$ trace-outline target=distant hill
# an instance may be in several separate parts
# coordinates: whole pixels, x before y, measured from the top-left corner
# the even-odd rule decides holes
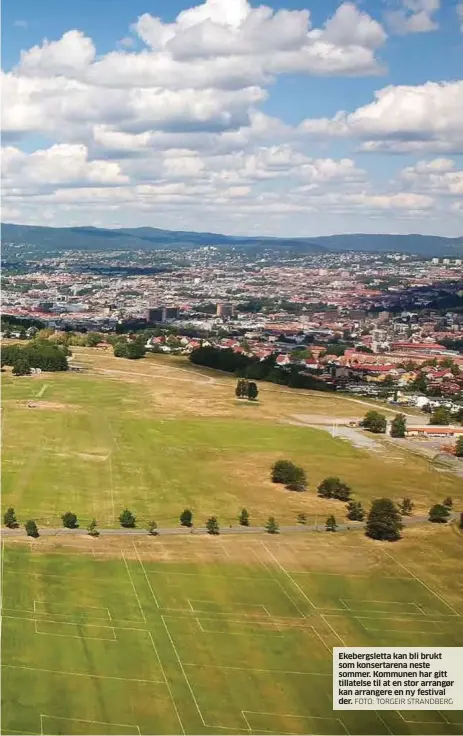
[[[223,248],[272,249],[289,248],[309,253],[354,251],[373,252],[392,252],[415,254],[430,257],[463,257],[463,237],[455,238],[422,235],[352,234],[304,238],[242,237],[227,236],[223,234],[166,230],[148,227],[117,229],[107,229],[87,227],[57,228],[4,223],[2,227],[2,243],[7,244],[25,244],[38,253],[47,253],[66,250],[99,251],[120,250],[143,250],[189,248],[205,246],[214,246]]]

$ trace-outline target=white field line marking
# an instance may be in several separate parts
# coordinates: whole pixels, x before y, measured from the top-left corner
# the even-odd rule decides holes
[[[234,623],[250,625],[260,627],[265,629],[265,627],[274,627],[276,631],[280,632],[279,624],[278,620],[271,618],[270,620],[264,619],[255,619],[251,620],[236,618],[230,618],[225,621],[225,623]],[[205,614],[207,615],[201,615],[194,620],[199,621],[199,618],[203,621],[212,621],[218,623],[223,621],[223,619],[215,617],[216,616]]]
[[[178,708],[169,683],[167,679],[163,665],[153,638],[151,631],[148,630],[149,637],[163,676],[165,684],[168,690],[171,700],[173,706],[183,734],[186,734],[184,726],[179,713]],[[158,608],[159,607],[146,574],[146,571],[134,542],[133,546],[140,563],[154,599]],[[146,622],[146,616],[140,601],[140,607]],[[137,593],[137,599],[139,599]]]
[[[10,733],[21,734],[21,736],[40,736],[42,735],[38,732],[34,732],[22,730],[20,731],[10,727],[3,729],[2,727],[1,732],[2,733]]]
[[[442,725],[442,721],[418,721],[410,719],[405,719],[402,714],[400,710],[395,712],[400,716],[404,723],[413,724],[423,724],[438,725]],[[441,712],[437,711],[435,712],[439,713]],[[455,724],[453,725],[457,725],[459,724]]]
[[[134,549],[143,572],[152,596],[157,608],[159,609],[160,607],[157,597],[155,595],[149,579],[144,565],[137,548],[134,543]]]
[[[369,578],[374,577],[370,574],[336,573],[315,571],[305,570],[288,570],[288,574],[307,575],[332,576],[336,577],[349,578]],[[387,579],[398,580],[408,580],[411,578],[408,576],[381,576],[381,580]],[[346,549],[344,546],[342,549]]]
[[[268,568],[265,562],[259,556],[256,550],[252,547],[248,548],[251,550],[258,561],[264,568],[267,571],[271,578],[271,580],[277,583],[280,589],[285,595],[291,603],[292,605],[298,612],[302,618],[306,618],[304,613],[294,601],[287,591],[284,588],[279,580],[273,576],[271,572]]]
[[[53,720],[62,720],[81,723],[91,723],[99,725],[105,725],[114,726],[133,729],[137,729],[138,734],[141,734],[140,727],[136,724],[125,724],[110,722],[105,722],[101,721],[84,719],[74,718],[55,716],[51,716],[47,714],[40,714],[41,722],[42,734],[43,732],[43,719],[47,718]]]
[[[332,673],[293,671],[274,669],[247,667],[230,666],[222,665],[208,664],[186,663],[184,661],[183,666],[188,667],[211,668],[249,672],[263,672],[272,674],[276,673],[281,674],[315,676],[319,677],[321,676],[332,677]]]
[[[232,635],[245,636],[249,637],[250,635],[255,636],[262,636],[267,637],[271,633],[277,638],[286,638],[286,635],[278,629],[265,632],[266,633],[260,633],[253,631],[245,630],[241,631],[220,631],[211,629],[207,629],[203,627],[200,620],[197,618],[195,619],[201,632],[207,634],[225,635],[228,636]],[[227,623],[231,623],[229,620]]]
[[[5,547],[5,543],[3,539],[2,541],[1,558],[1,573],[0,594],[0,607],[3,608],[3,589],[4,573],[4,569]]]
[[[38,614],[47,615],[72,616],[74,612],[78,613],[78,611],[76,610],[72,613],[67,614],[63,613],[51,613],[44,611],[37,610],[37,604],[43,604],[50,603],[53,605],[63,606],[67,604],[56,602],[50,601],[45,599],[41,600],[34,599],[33,603],[34,613]],[[80,609],[85,612],[89,609],[102,610],[107,612],[107,617],[103,618],[90,614],[94,620],[100,620],[111,621],[111,615],[108,608],[103,606],[74,606],[74,609]]]
[[[6,668],[33,671],[68,676],[87,677],[95,679],[105,679],[128,682],[134,682],[165,685],[164,680],[152,680],[137,678],[129,678],[113,676],[74,672],[58,671],[44,668],[28,667],[30,666],[7,664],[2,664],[1,666]]]
[[[407,629],[404,631],[400,629],[390,629],[378,628],[366,627],[361,620],[359,620],[357,616],[353,618],[358,619],[362,627],[365,631],[378,632],[393,633],[397,634],[404,633],[416,634],[439,635],[448,635],[448,632],[444,632],[433,630],[429,630],[425,631],[412,629]]]
[[[211,612],[210,610],[202,611],[199,609],[194,608],[193,604],[197,603],[200,604],[215,604],[218,602],[211,600],[193,599],[187,598],[188,602],[193,613],[214,613],[214,611]],[[258,608],[262,609],[268,617],[271,617],[270,613],[264,605],[260,604],[250,604],[238,602],[232,602],[227,605],[234,607],[241,606],[249,608],[249,607]],[[256,614],[250,613],[242,613],[242,615],[247,616],[253,616]]]
[[[273,554],[266,546],[263,542],[261,542],[262,546],[280,568],[293,584],[299,591],[308,602],[313,609],[316,609],[316,607],[307,595],[302,589],[299,585],[291,576],[281,563],[277,559]]]
[[[438,599],[456,616],[462,616],[457,611],[438,594],[428,585],[424,582],[408,568],[402,563],[396,560],[389,551],[383,549],[382,551],[392,560],[398,565],[402,567],[403,569],[423,586],[434,596]]]
[[[348,646],[342,638],[337,632],[331,624],[326,620],[326,616],[322,614],[321,613],[321,617],[335,635],[341,642],[344,646]]]
[[[320,634],[315,628],[316,627],[312,626],[310,627],[326,648],[330,653],[331,655],[332,653],[332,649],[328,646],[323,638]]]
[[[111,618],[112,625],[98,624],[96,625],[100,628],[115,628],[123,630],[136,631],[146,631],[146,628],[140,628],[124,626],[115,622],[117,621],[127,623],[141,624],[144,622],[138,621],[134,621],[130,619],[118,618],[115,619]],[[15,613],[20,613],[33,614],[36,616],[50,616],[50,615],[69,618],[72,614],[60,614],[56,613],[52,614],[48,614],[34,611],[29,609],[9,608],[4,607],[3,610]],[[50,620],[47,618],[33,618],[22,616],[18,616],[4,615],[4,618],[15,620],[25,620],[32,621],[36,620],[46,622]],[[85,622],[79,621],[64,622],[58,621],[55,623],[68,623],[76,625],[81,625]],[[97,620],[106,621],[106,619],[97,619],[93,618],[92,620]]]
[[[380,714],[380,712],[379,711],[375,711],[375,713],[380,721],[381,721],[386,728],[389,734],[393,734],[393,733],[386,722]]]
[[[179,655],[174,642],[171,635],[168,627],[165,621],[165,617],[161,614],[161,619],[173,649],[179,665],[181,669],[186,683],[188,687],[193,700],[203,725],[207,726],[195,695],[190,683],[186,674],[185,669]]]
[[[63,634],[51,632],[38,631],[38,623],[56,623],[65,626],[79,626],[82,624],[46,620],[48,621],[39,621],[35,620],[35,634],[64,637],[67,638],[75,638],[80,640],[84,639],[88,640],[113,641],[118,641],[118,640],[114,627],[105,626],[104,628],[111,628],[113,632],[113,638],[90,636],[70,634]],[[99,626],[93,626],[93,628],[103,628]],[[93,625],[84,624],[89,628]]]
[[[246,712],[242,710],[241,713],[242,716],[245,721],[247,730],[249,731],[253,730],[251,728],[251,726],[246,716]]]
[[[127,561],[124,554],[123,550],[121,548],[121,555],[124,562],[127,573],[134,593],[141,613],[144,623],[147,623],[146,617],[143,609],[137,592],[134,583]]]
[[[378,601],[365,599],[364,601],[358,601],[359,604],[364,603],[381,603],[385,604],[394,603],[394,604],[398,603],[403,606],[414,606],[418,611],[409,613],[405,612],[392,610],[387,611],[376,609],[368,609],[368,612],[373,613],[377,613],[386,615],[388,614],[399,613],[403,615],[428,615],[424,611],[420,610],[416,603],[401,602],[395,601]],[[367,612],[364,606],[359,605],[359,607],[350,607],[345,601],[355,601],[355,599],[339,599],[345,606],[345,610],[351,612],[360,611]]]
[[[253,711],[249,710],[243,710],[242,713],[254,715],[266,715],[275,716],[296,718],[300,718],[308,720],[318,720],[331,721],[338,719],[335,717],[322,717],[309,715],[291,714],[287,714],[276,712]],[[253,729],[256,730],[261,730],[259,729]]]
[[[40,398],[44,395],[46,390],[48,386],[48,384],[43,384],[41,388],[36,395],[35,399],[36,398]]]
[[[211,578],[214,579],[220,579],[224,581],[233,580],[245,580],[263,582],[270,582],[268,577],[239,576],[232,576],[224,573],[223,575],[217,574],[206,574],[201,577],[205,579]],[[169,577],[182,576],[186,576],[197,577],[197,573],[181,572],[167,572],[164,570],[151,570],[150,573],[153,574],[159,574],[164,575]]]

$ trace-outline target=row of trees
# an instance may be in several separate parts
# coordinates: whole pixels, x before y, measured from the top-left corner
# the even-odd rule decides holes
[[[385,415],[375,410],[369,410],[366,414],[360,425],[372,433],[381,434],[386,433],[387,427],[387,421]],[[452,417],[450,411],[444,407],[438,407],[430,414],[429,421],[429,425],[445,426],[449,425]],[[407,426],[406,418],[404,414],[398,413],[391,422],[390,436],[398,438],[402,438],[406,436]],[[457,451],[457,456],[463,456],[463,440],[459,447],[459,455]]]
[[[14,375],[29,375],[32,368],[39,368],[44,371],[64,371],[68,370],[68,366],[67,357],[70,353],[69,349],[65,346],[54,344],[46,340],[36,339],[23,346],[17,345],[8,345],[3,347],[1,355],[1,366],[12,366]]]
[[[192,351],[189,358],[192,363],[231,373],[250,380],[261,380],[295,388],[304,388],[323,391],[330,391],[334,388],[314,376],[305,374],[303,366],[293,365],[281,368],[277,366],[275,353],[262,360],[258,358],[235,352],[231,349],[222,349],[211,346],[202,346]]]

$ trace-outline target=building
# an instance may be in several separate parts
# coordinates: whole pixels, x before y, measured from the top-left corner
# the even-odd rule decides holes
[[[175,319],[178,317],[179,308],[172,306],[157,306],[159,307],[148,308],[146,315],[146,319],[148,323],[155,323],[164,322]]]
[[[222,302],[217,304],[216,315],[223,318],[230,318],[234,316],[234,308],[233,304],[229,303]]]
[[[458,427],[454,426],[427,425],[422,427],[415,426],[411,426],[407,429],[406,436],[422,436],[431,438],[438,437],[444,437],[449,438],[463,436],[463,426]]]

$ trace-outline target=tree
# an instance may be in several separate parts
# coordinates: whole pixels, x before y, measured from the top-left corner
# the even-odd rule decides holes
[[[297,516],[297,522],[300,524],[306,524],[307,522],[307,514],[303,513],[299,513]]]
[[[38,538],[39,537],[39,533],[37,525],[35,521],[36,520],[28,520],[25,524],[26,535],[34,538]]]
[[[354,521],[364,521],[365,513],[361,503],[357,501],[349,501],[347,508],[347,519]]]
[[[19,525],[16,516],[15,511],[13,507],[9,507],[4,515],[4,525],[9,528],[17,528]]]
[[[134,528],[136,525],[136,518],[130,510],[126,508],[121,513],[119,516],[120,525],[125,528]]]
[[[236,386],[235,393],[236,397],[239,398],[244,398],[247,394],[247,387],[246,385],[247,383],[245,379],[239,379]]]
[[[218,535],[220,533],[219,524],[217,519],[215,516],[211,516],[206,522],[206,527],[208,534],[214,535]]]
[[[381,498],[373,501],[368,515],[366,526],[366,535],[373,539],[392,541],[400,540],[400,533],[403,525],[397,508],[393,501],[387,498]]]
[[[267,521],[265,525],[265,528],[268,534],[275,534],[279,533],[279,526],[277,522],[273,516],[270,516]]]
[[[13,365],[12,374],[16,376],[23,376],[31,374],[31,368],[30,363],[26,355],[19,355]]]
[[[147,525],[147,529],[149,534],[154,536],[158,535],[158,530],[157,532],[158,527],[157,522],[153,520],[150,520]]]
[[[334,515],[330,515],[326,520],[326,524],[325,529],[326,531],[335,532],[336,532],[337,528],[337,524]]]
[[[192,511],[190,509],[186,508],[181,514],[179,518],[180,518],[180,525],[188,527],[192,527],[193,523],[192,521],[193,517]]]
[[[439,407],[433,411],[430,417],[429,424],[434,425],[445,426],[450,424],[450,412],[444,407]]]
[[[280,460],[275,462],[272,468],[271,478],[274,483],[280,483],[285,484],[290,490],[306,490],[307,484],[307,479],[304,470],[290,461],[284,460]]]
[[[463,457],[463,435],[460,435],[457,440],[456,445],[455,451],[456,457]]]
[[[403,498],[399,505],[399,510],[402,516],[407,516],[411,515],[414,505],[411,499],[407,497]]]
[[[247,396],[249,400],[256,400],[258,395],[258,389],[256,383],[252,381],[249,381],[247,387]]]
[[[386,433],[387,423],[386,417],[382,414],[374,410],[369,410],[371,411],[367,412],[363,420],[362,425],[364,428],[374,433]]]
[[[73,529],[78,528],[78,520],[76,514],[69,512],[65,512],[61,517],[63,524],[65,528]]]
[[[87,527],[88,534],[91,536],[95,537],[99,536],[99,532],[97,529],[97,523],[95,518],[93,518]]]
[[[390,433],[391,437],[404,438],[406,434],[407,427],[405,415],[398,413],[394,418],[391,424],[391,428]]]
[[[462,531],[463,529],[463,512],[461,512],[460,515],[459,527]]]
[[[450,510],[452,509],[453,505],[453,501],[451,497],[446,497],[444,501],[443,502],[443,506],[444,506]]]
[[[429,512],[429,521],[435,523],[446,523],[450,516],[450,511],[448,507],[442,504],[436,504],[432,506]]]
[[[347,502],[350,498],[351,490],[349,486],[341,481],[338,477],[328,477],[321,482],[317,490],[318,495],[323,498],[331,498]]]
[[[250,525],[249,513],[248,512],[245,508],[243,508],[239,516],[238,521],[239,519],[239,524],[246,527]]]

